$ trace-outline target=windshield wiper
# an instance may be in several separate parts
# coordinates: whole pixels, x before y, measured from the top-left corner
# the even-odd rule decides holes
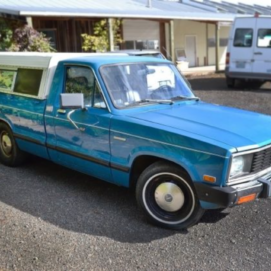
[[[143,99],[137,102],[140,103],[153,103],[166,104],[170,104],[170,105],[174,103],[172,100],[168,100],[164,99],[165,100],[161,99],[162,100],[158,99]]]
[[[176,96],[172,98],[172,101],[181,100],[194,100],[198,101],[201,99],[198,97],[190,97],[184,96],[178,95],[180,96]]]
[[[132,103],[131,103],[125,107],[130,107],[136,105],[147,103],[153,103],[164,104],[168,104],[172,105],[174,102],[172,100],[154,99],[141,99],[143,100],[136,101]]]

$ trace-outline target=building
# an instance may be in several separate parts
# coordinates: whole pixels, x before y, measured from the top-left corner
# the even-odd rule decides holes
[[[82,33],[92,34],[94,23],[107,18],[110,30],[112,18],[122,19],[121,32],[123,43],[119,45],[120,49],[158,49],[173,61],[186,60],[190,67],[216,65],[217,70],[223,68],[226,53],[227,41],[231,24],[235,16],[258,13],[263,14],[271,14],[271,7],[251,6],[243,4],[236,5],[225,2],[220,2],[209,0],[196,1],[190,0],[113,0],[73,0],[67,1],[57,0],[53,1],[47,0],[40,1],[36,0],[0,0],[0,16],[7,18],[25,19],[27,23],[51,38],[52,45],[60,52],[82,52]],[[110,49],[114,50],[113,40],[111,35]]]

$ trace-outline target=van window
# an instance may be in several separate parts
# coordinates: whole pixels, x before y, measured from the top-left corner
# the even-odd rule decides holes
[[[14,89],[14,93],[18,93],[30,95],[34,96],[38,96],[41,80],[43,71],[42,70],[30,69],[23,69],[19,68],[17,71],[17,75]]]
[[[234,39],[234,47],[251,47],[252,45],[253,35],[253,31],[254,30],[250,29],[238,28],[240,29],[236,29]]]
[[[259,29],[258,34],[257,42],[257,46],[263,48],[271,48],[271,29]]]
[[[16,73],[16,71],[6,70],[0,69],[0,89],[2,89],[6,91],[12,91],[15,79]]]

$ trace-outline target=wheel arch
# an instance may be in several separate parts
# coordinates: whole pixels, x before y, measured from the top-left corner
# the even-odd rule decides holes
[[[136,157],[133,161],[130,172],[129,183],[129,187],[134,189],[136,185],[138,179],[141,174],[147,167],[156,162],[161,161],[174,165],[180,168],[183,172],[189,176],[192,181],[194,176],[193,172],[192,174],[193,170],[192,168],[188,168],[188,165],[185,163],[180,163],[180,161],[177,162],[177,161],[163,157],[155,155],[148,154],[142,155]]]
[[[11,124],[11,123],[4,119],[0,117],[0,123],[4,123],[5,124],[9,127],[12,132],[13,132],[13,128]]]

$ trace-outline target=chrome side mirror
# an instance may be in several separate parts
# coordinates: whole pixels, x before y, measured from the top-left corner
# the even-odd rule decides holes
[[[84,103],[84,94],[80,93],[61,93],[60,96],[61,108],[68,108],[75,109],[79,108],[83,109],[85,108]]]

